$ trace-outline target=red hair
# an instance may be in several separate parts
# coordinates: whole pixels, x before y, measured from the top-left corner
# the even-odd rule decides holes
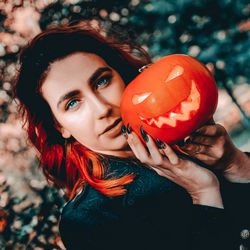
[[[48,181],[59,188],[65,188],[67,196],[70,199],[76,194],[77,188],[82,187],[87,183],[106,195],[113,196],[121,195],[126,192],[125,185],[133,181],[135,175],[131,174],[115,179],[105,179],[105,169],[102,162],[102,156],[88,149],[73,139],[67,145],[55,126],[55,119],[47,103],[42,97],[40,93],[40,88],[42,84],[51,63],[61,59],[72,53],[80,51],[94,53],[101,57],[113,68],[120,74],[126,85],[138,75],[138,69],[144,65],[151,62],[147,53],[142,49],[131,42],[125,43],[120,43],[113,39],[109,39],[101,35],[101,30],[95,29],[85,22],[84,24],[61,26],[44,31],[37,35],[22,51],[20,55],[20,68],[13,91],[14,97],[19,100],[19,110],[27,125],[27,130],[29,139],[39,152],[41,166],[44,174]],[[132,54],[137,50],[137,55]]]

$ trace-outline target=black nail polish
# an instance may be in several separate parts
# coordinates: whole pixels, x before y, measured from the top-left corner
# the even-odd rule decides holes
[[[132,132],[130,128],[129,123],[127,125],[127,131],[129,135],[131,132]]]
[[[140,130],[141,134],[145,142],[147,143],[149,140],[148,136],[145,131],[144,131],[142,126],[141,125]]]
[[[165,142],[164,144],[160,139],[156,138],[157,141],[161,149],[162,147],[162,149],[166,148]]]
[[[186,144],[190,143],[191,141],[190,137],[189,139],[188,137],[185,141]]]
[[[127,139],[126,128],[123,124],[121,130],[123,134]]]

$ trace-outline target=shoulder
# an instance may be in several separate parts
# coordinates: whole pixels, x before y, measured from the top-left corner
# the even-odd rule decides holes
[[[67,203],[62,212],[62,219],[68,218],[72,221],[77,220],[89,220],[87,219],[94,216],[97,217],[102,216],[112,218],[114,219],[119,217],[128,208],[134,206],[139,206],[143,202],[149,204],[157,201],[170,203],[173,199],[175,202],[179,200],[183,201],[189,198],[185,191],[174,183],[167,179],[159,175],[154,171],[140,164],[118,158],[110,158],[106,163],[108,171],[108,178],[118,178],[124,175],[134,173],[136,177],[133,182],[126,186],[127,192],[121,196],[112,197],[104,195],[89,185],[86,185],[79,195],[74,199]],[[96,221],[92,217],[92,222]]]
[[[107,231],[109,227],[115,227],[115,226],[119,220],[119,216],[114,212],[110,209],[108,209],[108,206],[112,207],[109,197],[105,196],[98,191],[93,188],[89,185],[86,185],[78,196],[74,199],[68,202],[64,207],[62,211],[59,223],[59,230],[61,238],[64,244],[67,249],[82,249],[80,244],[84,244],[88,250],[94,248],[95,244],[95,238],[100,239],[102,236],[102,232]]]
[[[173,228],[183,225],[190,216],[191,200],[185,191],[168,180],[160,176],[155,172],[142,165],[131,162],[124,161],[121,159],[112,159],[109,163],[109,173],[113,173],[109,177],[119,176],[132,173],[136,174],[135,180],[127,186],[127,191],[125,195],[113,197],[109,197],[104,195],[89,185],[86,185],[80,194],[73,200],[67,203],[62,212],[59,227],[61,237],[65,245],[69,245],[71,250],[73,242],[79,242],[84,240],[87,245],[92,246],[97,244],[96,239],[102,239],[103,242],[110,240],[108,235],[116,235],[117,240],[122,238],[125,234],[129,237],[136,237],[138,242],[142,241],[137,239],[144,239],[146,234],[155,235],[154,231],[167,233],[171,233]],[[165,225],[169,225],[167,230]]]
[[[102,222],[101,217],[105,218],[109,217],[114,217],[113,214],[108,215],[108,211],[110,211],[109,206],[114,206],[114,203],[112,197],[105,196],[100,192],[92,187],[88,184],[82,189],[79,195],[67,203],[62,210],[60,224],[67,222],[67,224],[76,223],[83,223],[87,225],[98,224]],[[118,203],[116,201],[116,207]]]

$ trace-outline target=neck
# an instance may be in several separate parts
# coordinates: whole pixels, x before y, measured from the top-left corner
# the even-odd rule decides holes
[[[135,158],[135,156],[132,150],[122,150],[118,151],[96,151],[96,152],[101,154],[104,155],[113,156],[121,158]]]
[[[133,152],[134,151],[129,150],[127,151],[118,151],[113,153],[115,154],[111,154],[114,156],[124,158],[135,158],[135,156]]]

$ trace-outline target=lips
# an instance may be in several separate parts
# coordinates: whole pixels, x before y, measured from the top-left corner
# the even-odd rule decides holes
[[[107,132],[116,126],[122,119],[120,118],[118,119],[113,123],[106,128],[101,134],[103,134]]]

